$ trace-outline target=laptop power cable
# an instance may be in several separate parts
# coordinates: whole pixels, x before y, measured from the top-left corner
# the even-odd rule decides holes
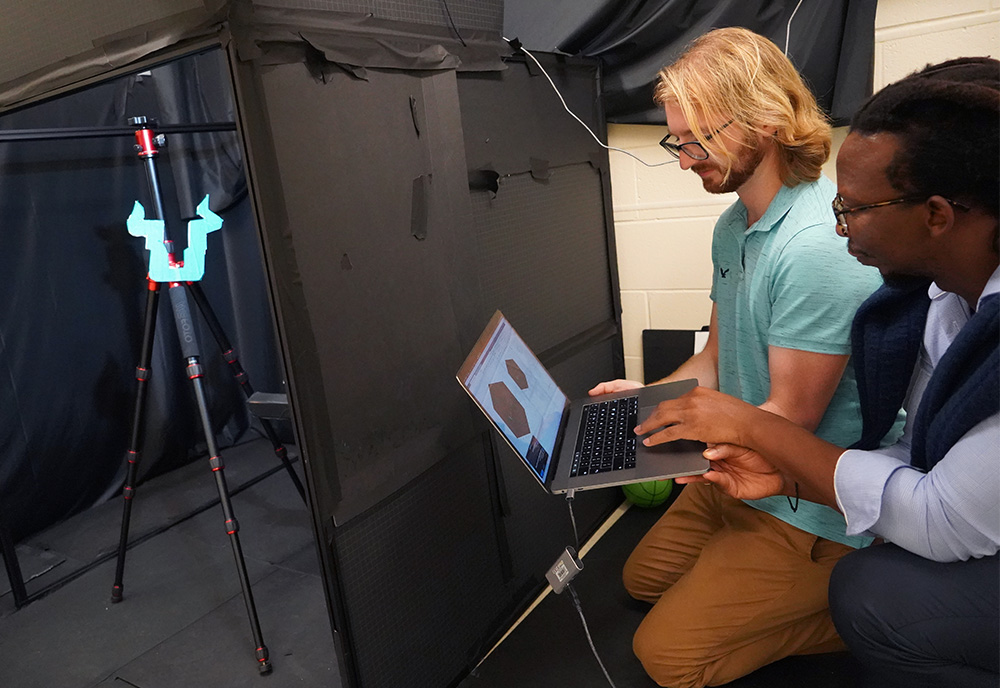
[[[583,570],[584,564],[577,554],[577,549],[568,545],[545,575],[554,593],[561,594],[564,590],[568,590],[581,621],[590,647],[608,683],[612,688],[616,688],[596,649],[578,596],[571,584],[572,580]],[[579,540],[576,522],[572,506],[575,491],[569,490],[566,494],[566,499],[573,527],[574,537],[579,548]]]
[[[554,593],[560,594],[565,590],[569,591],[574,606],[581,620],[588,643],[608,683],[612,688],[616,688],[596,649],[576,590],[572,587],[571,582],[583,568],[583,562],[578,558],[576,550],[572,547],[567,547],[546,573],[546,578],[550,584]]]

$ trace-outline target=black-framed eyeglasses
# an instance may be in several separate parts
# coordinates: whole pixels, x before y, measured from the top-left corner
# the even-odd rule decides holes
[[[842,197],[838,192],[832,202],[832,207],[836,220],[836,230],[843,236],[848,236],[848,227],[846,215],[875,208],[911,202],[924,201],[928,197],[923,195],[916,196],[912,195],[884,201],[851,207],[845,205]],[[948,203],[962,210],[969,211],[969,206],[944,198]]]
[[[700,142],[696,141],[692,141],[680,143],[678,137],[672,134],[667,134],[658,144],[674,157],[679,159],[682,151],[690,158],[696,160],[705,160],[709,158],[709,154]],[[710,141],[716,135],[735,121],[731,119],[706,137],[706,141]]]

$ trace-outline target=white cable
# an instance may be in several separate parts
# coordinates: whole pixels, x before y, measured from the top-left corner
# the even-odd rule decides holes
[[[572,596],[573,602],[580,617],[583,625],[588,642],[597,661],[607,681],[612,688],[616,687],[598,654],[589,630],[579,599],[575,590],[571,584],[567,584],[567,588]]]
[[[656,167],[677,162],[677,160],[667,160],[663,162],[654,164],[648,163],[630,152],[622,149],[604,144],[590,128],[587,124],[582,121],[568,106],[556,85],[547,72],[534,55],[522,46],[518,49],[526,54],[537,65],[552,87],[562,104],[565,110],[580,124],[585,128],[599,145],[608,150],[622,153],[631,157],[647,167]],[[510,43],[510,39],[503,37],[504,40]]]
[[[784,54],[787,58],[788,54],[790,35],[790,29],[792,21],[803,1],[804,0],[799,0],[790,17],[786,26],[786,38],[784,52]]]

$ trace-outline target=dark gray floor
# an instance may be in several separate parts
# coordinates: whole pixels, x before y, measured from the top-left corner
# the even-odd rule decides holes
[[[254,655],[255,648],[231,545],[225,531],[214,478],[203,460],[141,485],[135,498],[129,540],[148,537],[127,552],[123,602],[110,604],[116,557],[92,565],[117,549],[121,520],[121,499],[112,500],[17,545],[30,596],[70,578],[69,581],[17,611],[5,577],[0,576],[0,635],[0,684],[5,688],[176,688],[180,686],[341,688],[340,679],[308,511],[284,470],[269,473],[279,464],[268,443],[256,441],[223,451],[233,510],[240,524],[240,537],[265,644],[269,649],[274,673],[260,677]]]
[[[592,652],[580,618],[569,593],[558,595],[549,594],[459,688],[549,688],[553,686],[572,686],[576,688],[607,688],[609,684]],[[632,549],[666,509],[664,505],[653,509],[630,508],[593,547],[584,559],[584,568],[573,583],[578,595],[594,645],[611,679],[618,688],[657,688],[632,652],[632,636],[650,607],[629,597],[621,582],[621,570]],[[851,688],[858,684],[860,667],[850,655],[843,653],[790,657],[761,668],[749,675],[727,684],[727,688]]]

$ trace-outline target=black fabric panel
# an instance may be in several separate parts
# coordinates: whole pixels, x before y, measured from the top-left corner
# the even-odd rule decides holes
[[[310,428],[302,428],[305,445],[328,470],[335,466],[337,484],[320,484],[322,507],[341,524],[399,489],[469,438],[471,409],[453,375],[475,339],[477,298],[472,238],[466,231],[468,212],[466,178],[454,72],[401,73],[370,70],[366,81],[340,73],[324,84],[312,78],[303,64],[266,68],[262,77],[278,171],[285,197],[288,231],[270,239],[293,248],[307,315],[290,326],[312,331],[319,370],[290,370],[294,378],[308,377],[315,392],[296,396],[298,405],[323,404],[324,422],[332,434],[333,447],[310,438]],[[428,178],[419,230],[423,238],[414,235],[414,178]],[[421,112],[422,130],[415,126],[413,108]]]
[[[555,168],[547,180],[539,182],[529,174],[518,174],[501,178],[496,198],[485,192],[472,193],[472,206],[479,248],[480,281],[487,310],[500,308],[532,349],[539,354],[599,324],[616,320],[608,279],[594,279],[599,275],[606,275],[609,262],[600,172],[586,163]]]
[[[252,60],[265,65],[296,63],[320,57],[322,62],[314,66],[326,73],[345,71],[357,78],[365,79],[369,68],[420,70],[494,71],[502,68],[501,58],[510,48],[500,40],[497,29],[456,28],[447,23],[421,21],[438,14],[416,4],[409,8],[407,21],[391,19],[400,12],[384,12],[380,14],[332,11],[321,2],[318,7],[296,8],[257,2],[252,6],[235,4],[232,15],[232,30],[241,59]],[[481,1],[487,17],[497,0]]]
[[[135,200],[151,206],[144,168],[132,148],[134,141],[129,137],[0,143],[0,216],[4,217],[5,298],[0,301],[0,415],[7,420],[0,431],[0,496],[16,537],[23,537],[119,491],[131,422],[146,295],[146,253],[142,240],[129,235],[125,223]],[[276,360],[258,241],[245,196],[241,154],[234,134],[170,136],[157,162],[169,224],[175,233],[186,227],[181,218],[208,192],[214,209],[224,218],[223,229],[209,235],[204,291],[256,387],[280,392],[281,376]],[[232,106],[219,53],[208,53],[155,69],[151,75],[127,77],[0,118],[0,132],[21,129],[123,127],[128,116],[145,115],[170,124],[233,120]],[[202,451],[204,443],[180,352],[168,298],[163,289],[156,327],[140,480],[182,464]],[[243,399],[207,327],[199,327],[212,418],[224,447],[240,438],[250,423]]]
[[[480,643],[491,633],[509,605],[509,582],[504,580],[490,509],[489,462],[482,439],[477,436],[389,500],[337,530],[334,545],[339,566],[338,576],[348,607],[344,612],[350,621],[350,658],[365,688],[405,688],[449,685],[464,674],[476,654],[485,652]]]
[[[642,330],[643,381],[648,384],[662,379],[673,372],[689,359],[694,352],[695,346],[695,332],[684,330]]]
[[[876,0],[803,0],[796,13],[797,0],[631,0],[619,2],[588,0],[568,15],[566,2],[538,3],[531,0],[506,0],[504,29],[508,38],[520,38],[526,48],[558,49],[569,54],[601,58],[604,68],[604,86],[602,92],[609,122],[662,123],[662,113],[651,100],[658,70],[678,56],[690,41],[712,28],[740,26],[762,33],[784,50],[788,34],[788,55],[808,82],[818,100],[838,124],[846,123],[863,100],[871,94]],[[572,26],[569,17],[577,17],[577,23]],[[789,33],[787,24],[795,11]]]
[[[495,171],[502,176],[531,171],[541,161],[550,169],[574,163],[588,162],[596,153],[596,159],[606,161],[607,157],[588,132],[563,109],[559,96],[535,64],[523,56],[507,60],[508,69],[501,75],[462,74],[460,82],[461,105],[467,130],[465,138],[469,172],[487,169]],[[539,60],[559,88],[569,108],[605,141],[603,112],[598,94],[599,76],[591,61],[552,55],[536,54]],[[501,95],[498,80],[502,80],[502,89],[517,95]]]

